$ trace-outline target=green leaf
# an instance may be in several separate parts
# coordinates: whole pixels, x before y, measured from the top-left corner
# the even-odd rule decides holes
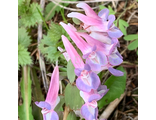
[[[76,18],[72,18],[72,20],[76,25],[80,25],[81,21],[80,20]]]
[[[122,31],[124,35],[127,35],[127,32],[125,28],[126,27],[130,26],[129,25],[127,22],[121,19],[119,19],[119,27],[121,31]]]
[[[112,8],[111,6],[108,6],[109,11],[109,15],[112,15],[110,14],[114,15],[116,13]]]
[[[61,9],[62,8],[58,6],[52,2],[48,3],[45,9],[45,19],[46,21],[52,19],[55,14],[55,13],[59,13],[59,12]]]
[[[31,41],[30,36],[28,36],[28,34],[25,28],[23,27],[19,28],[18,29],[18,44],[19,44],[25,47],[26,48],[29,46]]]
[[[43,96],[39,81],[38,77],[37,76],[36,70],[33,68],[30,69],[31,73],[31,77],[33,84],[34,87],[32,89],[33,96],[33,100],[34,102],[37,101],[45,101],[44,96]],[[33,103],[32,106],[32,113],[34,117],[35,120],[43,120],[43,116],[41,112],[41,108],[40,108]]]
[[[105,6],[101,5],[99,5],[100,10],[105,9],[103,8],[107,8]]]
[[[70,82],[73,83],[75,79],[75,74],[74,70],[75,68],[71,61],[72,60],[68,61],[67,68],[67,76]]]
[[[78,120],[78,119],[73,111],[72,111],[68,114],[67,119],[68,120]]]
[[[24,66],[22,72],[22,80],[20,84],[21,88],[21,95],[23,99],[23,104],[20,106],[18,106],[18,113],[20,120],[34,120],[32,113],[31,102],[31,84],[32,82],[30,78],[30,68],[26,66]]]
[[[30,26],[34,27],[33,26],[38,24],[35,23],[41,23],[42,21],[42,19],[37,9],[38,7],[39,11],[43,11],[42,10],[39,4],[35,3],[32,3],[29,8],[25,13],[21,14],[21,19],[22,23],[26,26],[24,27],[32,27]]]
[[[61,55],[59,51],[57,51],[57,47],[60,46],[60,47],[63,46],[63,42],[61,41],[62,42],[57,42],[61,39],[61,35],[69,36],[63,28],[63,27],[59,25],[52,22],[50,26],[50,29],[48,31],[47,36],[43,35],[43,39],[42,39],[40,44],[39,45],[39,49],[40,49],[42,54],[45,55],[46,59],[51,62],[53,62],[57,60]],[[64,57],[63,59],[65,59]]]
[[[23,66],[32,64],[32,62],[31,58],[29,54],[30,54],[27,50],[27,49],[23,47],[25,46],[19,45],[18,45],[18,67],[19,65]]]
[[[18,0],[18,6],[20,6],[24,1],[25,0]]]
[[[128,41],[138,39],[138,34],[131,34],[123,37],[125,38],[124,39]]]
[[[100,100],[98,101],[98,105],[99,109],[100,109],[111,102],[117,98],[119,98],[121,94],[123,94],[125,89],[126,83],[126,76],[127,78],[126,72],[123,67],[119,66],[121,67],[116,68],[119,70],[123,72],[124,72],[124,76],[121,76],[119,77],[111,75],[107,80],[105,83],[105,84],[109,90],[105,96]]]
[[[137,48],[138,46],[138,39],[134,41],[128,45],[128,49],[131,50],[133,50]]]
[[[65,102],[65,100],[64,96],[58,96],[60,97],[60,101],[55,108],[54,111],[60,111],[62,107]]]
[[[80,95],[80,90],[75,86],[70,85],[72,84],[68,84],[65,89],[65,103],[68,107],[68,104],[70,108],[74,110],[78,109],[82,108],[81,107],[84,103],[84,102]]]

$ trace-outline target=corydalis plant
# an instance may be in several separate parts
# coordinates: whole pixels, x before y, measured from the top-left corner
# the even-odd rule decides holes
[[[113,75],[118,76],[123,76],[123,72],[120,71],[113,68],[115,66],[119,65],[123,62],[122,57],[118,51],[116,47],[120,47],[119,40],[117,39],[123,35],[121,31],[113,24],[115,17],[114,15],[109,15],[109,11],[108,9],[104,9],[99,12],[98,15],[85,3],[81,3],[77,4],[77,7],[83,8],[86,14],[86,15],[80,13],[74,12],[68,14],[68,17],[78,18],[81,22],[82,20],[83,28],[88,32],[86,33],[80,33],[74,26],[70,24],[66,25],[65,23],[61,22],[60,23],[69,35],[73,41],[80,50],[82,52],[83,56],[82,56],[85,61],[85,64],[75,49],[65,36],[62,36],[62,40],[66,50],[66,55],[64,54],[65,58],[68,55],[71,60],[75,68],[75,73],[78,77],[76,80],[76,85],[80,91],[80,96],[84,99],[85,103],[81,108],[80,112],[83,117],[87,120],[97,120],[98,110],[97,105],[97,101],[101,99],[108,91],[107,86],[101,85],[100,84],[100,80],[97,74],[103,70],[108,69]]]

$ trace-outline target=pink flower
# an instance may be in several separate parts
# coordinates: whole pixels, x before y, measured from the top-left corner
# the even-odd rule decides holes
[[[59,86],[59,70],[57,65],[54,69],[54,70],[51,77],[50,86],[48,91],[47,96],[45,101],[39,101],[41,102],[36,101],[35,103],[38,107],[42,108],[43,119],[46,120],[59,120],[59,118],[57,114],[54,110],[54,109],[58,103],[59,103],[60,99],[58,96]]]

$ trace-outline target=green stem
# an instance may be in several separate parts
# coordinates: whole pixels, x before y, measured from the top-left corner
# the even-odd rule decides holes
[[[67,23],[67,21],[64,15],[64,9],[61,9],[60,13],[61,11],[61,15],[65,23]]]
[[[46,28],[48,31],[48,27],[43,16],[42,15],[42,14],[38,8],[36,7],[41,17]]]

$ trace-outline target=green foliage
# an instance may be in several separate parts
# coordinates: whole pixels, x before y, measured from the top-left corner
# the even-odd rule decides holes
[[[20,6],[24,1],[25,0],[18,0],[18,6]]]
[[[32,114],[32,109],[30,103],[31,105],[31,84],[32,82],[30,78],[30,68],[26,66],[24,68],[23,66],[22,76],[22,80],[20,84],[21,88],[21,95],[23,99],[23,104],[20,106],[18,106],[18,115],[20,119],[21,120],[34,120]]]
[[[70,60],[67,65],[67,76],[70,82],[73,83],[75,79],[75,74],[74,70],[75,68],[71,61],[72,60]]]
[[[80,20],[76,18],[72,18],[72,20],[76,25],[80,25],[81,21]]]
[[[45,19],[46,21],[51,19],[51,17],[52,19],[55,14],[56,13],[60,13],[58,12],[62,9],[61,8],[52,2],[48,3],[48,4],[45,9]]]
[[[53,62],[57,60],[58,60],[58,59],[61,55],[59,51],[57,51],[57,48],[58,46],[63,47],[63,43],[62,41],[58,42],[61,38],[61,34],[62,35],[68,36],[66,32],[63,28],[63,27],[59,25],[52,22],[49,30],[48,31],[47,36],[43,35],[43,40],[42,38],[41,42],[39,46],[39,50],[40,49],[42,54],[45,55],[46,59],[51,62]],[[65,58],[63,57],[62,57],[63,59]]]
[[[30,36],[28,36],[28,34],[25,28],[21,27],[22,28],[18,28],[18,44],[19,44],[25,47],[26,48],[29,46],[31,41]]]
[[[129,34],[131,35],[124,36],[124,39],[128,41],[129,41],[133,40],[138,39],[138,34]]]
[[[137,48],[138,46],[138,40],[139,39],[135,40],[131,43],[128,45],[128,49],[130,50],[133,50]]]
[[[122,71],[123,73],[124,71],[124,76],[121,76],[119,77],[111,75],[107,80],[105,83],[105,84],[109,90],[105,96],[100,100],[98,102],[98,106],[100,110],[103,106],[104,106],[108,104],[117,98],[119,98],[122,93],[124,92],[126,85],[126,72],[123,67],[118,67],[117,69]]]
[[[128,41],[130,41],[135,40],[129,44],[128,47],[129,50],[133,50],[137,48],[138,46],[138,34],[131,34],[124,37],[124,39]],[[137,54],[138,54],[138,53],[137,52]]]
[[[65,102],[65,100],[64,96],[58,96],[60,97],[60,101],[55,108],[54,111],[61,111],[62,107]]]
[[[108,8],[102,5],[99,5],[100,10],[107,8],[109,11],[109,15],[114,15],[116,13],[112,8],[111,6],[108,6]]]
[[[18,69],[20,64],[22,66],[26,65],[30,65],[32,63],[31,56],[28,54],[30,54],[27,50],[27,48],[30,44],[31,40],[29,35],[28,37],[28,34],[25,28],[21,27],[22,28],[18,28]]]
[[[31,58],[29,54],[31,54],[26,50],[28,49],[23,47],[25,46],[19,45],[18,46],[18,69],[20,64],[21,66],[30,65],[32,62]]]
[[[68,120],[78,120],[78,119],[73,111],[72,111],[68,114],[67,119]]]
[[[44,101],[45,100],[43,95],[42,92],[40,85],[39,80],[37,76],[36,70],[32,68],[31,68],[30,72],[31,70],[31,77],[33,84],[34,87],[32,89],[33,97],[33,101]],[[33,103],[32,106],[32,113],[35,120],[43,120],[43,116],[41,112],[41,108],[39,108],[39,107],[34,104],[36,103]]]
[[[127,22],[121,19],[119,19],[119,27],[123,34],[126,35],[127,35],[127,32],[125,28],[126,27],[130,26],[129,25]]]
[[[42,21],[42,19],[37,9],[38,8],[41,12],[42,10],[39,4],[35,3],[31,3],[33,4],[30,4],[30,7],[25,5],[26,4],[23,4],[18,8],[19,14],[21,18],[21,22],[23,23],[25,27],[32,27],[37,24],[35,23],[41,23]]]
[[[81,107],[84,103],[84,102],[80,95],[80,90],[75,86],[70,85],[72,84],[68,84],[65,89],[65,103],[68,107],[68,104],[70,108],[74,110],[78,109],[82,108]]]

